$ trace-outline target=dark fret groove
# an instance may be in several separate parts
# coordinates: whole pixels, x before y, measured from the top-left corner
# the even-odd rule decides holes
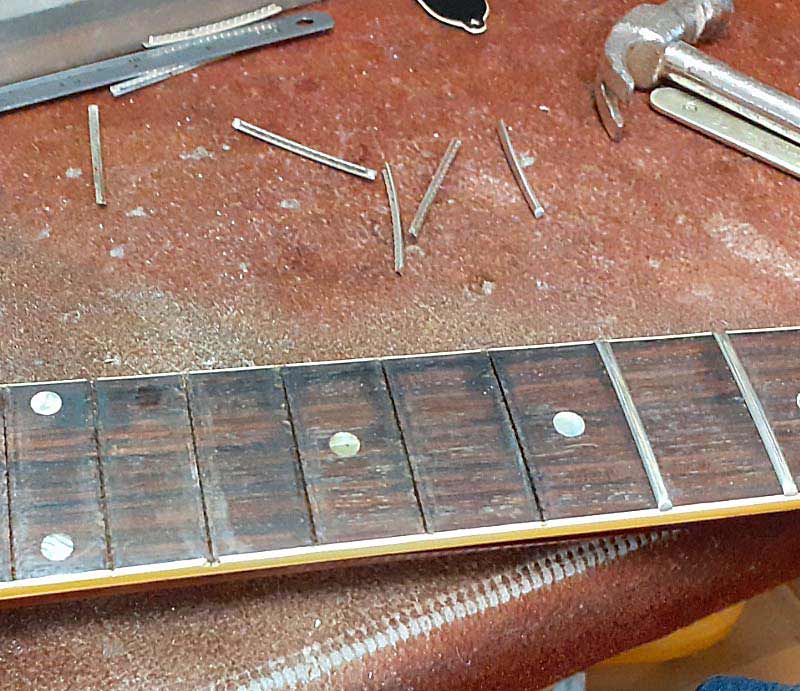
[[[185,394],[180,376],[166,376],[105,379],[97,382],[98,422],[97,427],[105,473],[110,530],[117,568],[140,567],[174,561],[196,563],[210,560],[196,468],[193,456]]]
[[[208,510],[204,485],[203,475],[200,469],[195,425],[191,401],[189,394],[189,388],[186,375],[181,375],[181,387],[185,398],[191,443],[191,447],[192,459],[196,469],[202,513],[209,559],[212,562],[217,561],[210,528]]]
[[[405,452],[400,441],[400,433],[393,415],[380,364],[375,359],[337,364],[285,367],[283,371],[288,403],[295,425],[298,448],[317,530],[317,538],[321,544],[393,537],[410,534],[424,534],[421,515],[415,498]],[[328,444],[335,433],[353,433],[360,441],[360,450],[351,456],[336,455]]]
[[[281,368],[277,368],[276,371],[281,384],[294,447],[295,457],[298,475],[303,489],[303,495],[308,516],[310,533],[312,540],[312,544],[319,544],[315,520],[309,495],[308,485],[306,480],[304,466],[301,459],[295,422],[286,387],[286,383]]]
[[[381,368],[397,426],[400,433],[400,439],[405,455],[411,477],[414,494],[422,521],[423,528],[426,533],[430,532],[428,525],[428,518],[422,504],[418,482],[408,449],[401,421],[398,413],[397,406],[392,390],[391,384],[386,371],[383,361],[379,361]]]
[[[0,499],[4,494],[5,501],[0,502],[6,513],[5,518],[0,521],[1,527],[5,519],[6,525],[2,532],[6,534],[8,541],[8,574],[12,580],[16,580],[16,563],[14,551],[13,528],[11,519],[12,511],[12,502],[9,469],[8,440],[8,431],[5,413],[5,391],[0,388],[0,420],[2,424],[3,450],[3,464],[2,468],[3,482],[3,487],[0,493]],[[3,559],[0,558],[0,565]]]
[[[94,381],[89,381],[90,395],[93,430],[93,437],[95,445],[97,457],[97,474],[100,492],[100,503],[105,536],[107,569],[114,569],[114,557],[112,544],[110,534],[110,529],[108,511],[108,505],[106,493],[105,474],[102,459],[98,429],[98,421],[97,398],[95,383]]]
[[[504,385],[498,373],[493,353],[490,351],[488,355],[493,374],[496,380],[507,418],[513,431],[517,446],[524,461],[528,483],[531,491],[536,510],[539,520],[543,520],[543,516],[542,507],[536,485],[533,480],[533,476],[530,464],[516,423],[512,415]]]

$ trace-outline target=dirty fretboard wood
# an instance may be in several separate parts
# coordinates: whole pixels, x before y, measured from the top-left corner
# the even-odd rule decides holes
[[[103,380],[1,386],[0,599],[395,554],[547,538],[800,508],[796,485],[800,471],[800,330],[771,330],[527,348]]]

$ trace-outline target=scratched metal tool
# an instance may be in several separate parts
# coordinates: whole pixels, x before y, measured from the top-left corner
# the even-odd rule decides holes
[[[377,171],[358,164],[352,163],[342,159],[314,149],[266,130],[250,123],[244,121],[236,117],[232,122],[232,127],[236,130],[267,143],[323,165],[372,181],[377,178]]]
[[[235,29],[188,41],[150,49],[0,87],[0,113],[112,84],[117,84],[156,70],[181,65],[199,64],[262,46],[313,35],[331,30],[335,24],[328,13],[311,11],[300,14]]]
[[[716,140],[794,176],[800,179],[800,146],[726,110],[721,109],[699,97],[675,88],[661,87],[652,92],[650,98],[652,107],[657,111],[679,122]]]
[[[455,159],[462,144],[461,140],[456,138],[451,141],[439,165],[419,206],[409,229],[410,234],[416,239],[423,226],[428,213],[445,179],[447,174]]]

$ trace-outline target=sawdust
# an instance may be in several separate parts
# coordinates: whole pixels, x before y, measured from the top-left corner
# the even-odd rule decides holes
[[[717,214],[706,227],[708,233],[715,239],[721,241],[732,254],[754,266],[760,271],[769,275],[779,275],[796,285],[800,284],[800,260],[795,257],[776,241],[762,234],[751,223],[727,221]]]

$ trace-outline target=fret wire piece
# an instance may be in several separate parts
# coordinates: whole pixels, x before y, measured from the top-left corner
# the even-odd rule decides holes
[[[756,393],[751,381],[727,333],[714,333],[714,337],[734,378],[763,443],[785,496],[794,496],[798,494],[798,489],[762,404]]]
[[[505,122],[501,119],[498,123],[497,129],[505,156],[513,174],[526,202],[530,208],[535,218],[540,220],[545,214],[545,210],[531,186],[526,176],[522,165],[511,140],[509,132]]]
[[[418,208],[414,218],[409,229],[410,234],[415,238],[417,238],[425,222],[428,213],[435,200],[442,185],[462,145],[461,139],[454,138],[450,143],[440,163]]]
[[[146,87],[154,85],[175,76],[188,72],[205,65],[214,61],[205,61],[188,64],[179,64],[172,67],[162,68],[149,71],[137,77],[110,86],[109,89],[113,97],[118,98]]]
[[[273,133],[235,117],[231,126],[238,131],[307,159],[358,177],[373,181],[377,178],[377,171],[333,156]]]
[[[95,103],[88,107],[90,142],[93,176],[96,204],[102,206],[106,206],[107,202],[103,163],[100,126],[99,109]]]
[[[168,45],[182,41],[195,39],[234,29],[267,19],[281,13],[284,8],[274,3],[261,8],[216,22],[185,30],[158,35],[151,35],[142,44],[146,49]]]
[[[658,462],[641,418],[610,343],[605,341],[599,341],[595,344],[619,401],[640,456],[658,507],[660,511],[667,512],[674,508],[665,484]]]
[[[400,209],[396,185],[394,179],[390,163],[386,163],[383,172],[383,176],[387,192],[391,216],[393,233],[394,261],[394,269],[398,276],[402,274],[404,267],[404,255],[403,232]]]

